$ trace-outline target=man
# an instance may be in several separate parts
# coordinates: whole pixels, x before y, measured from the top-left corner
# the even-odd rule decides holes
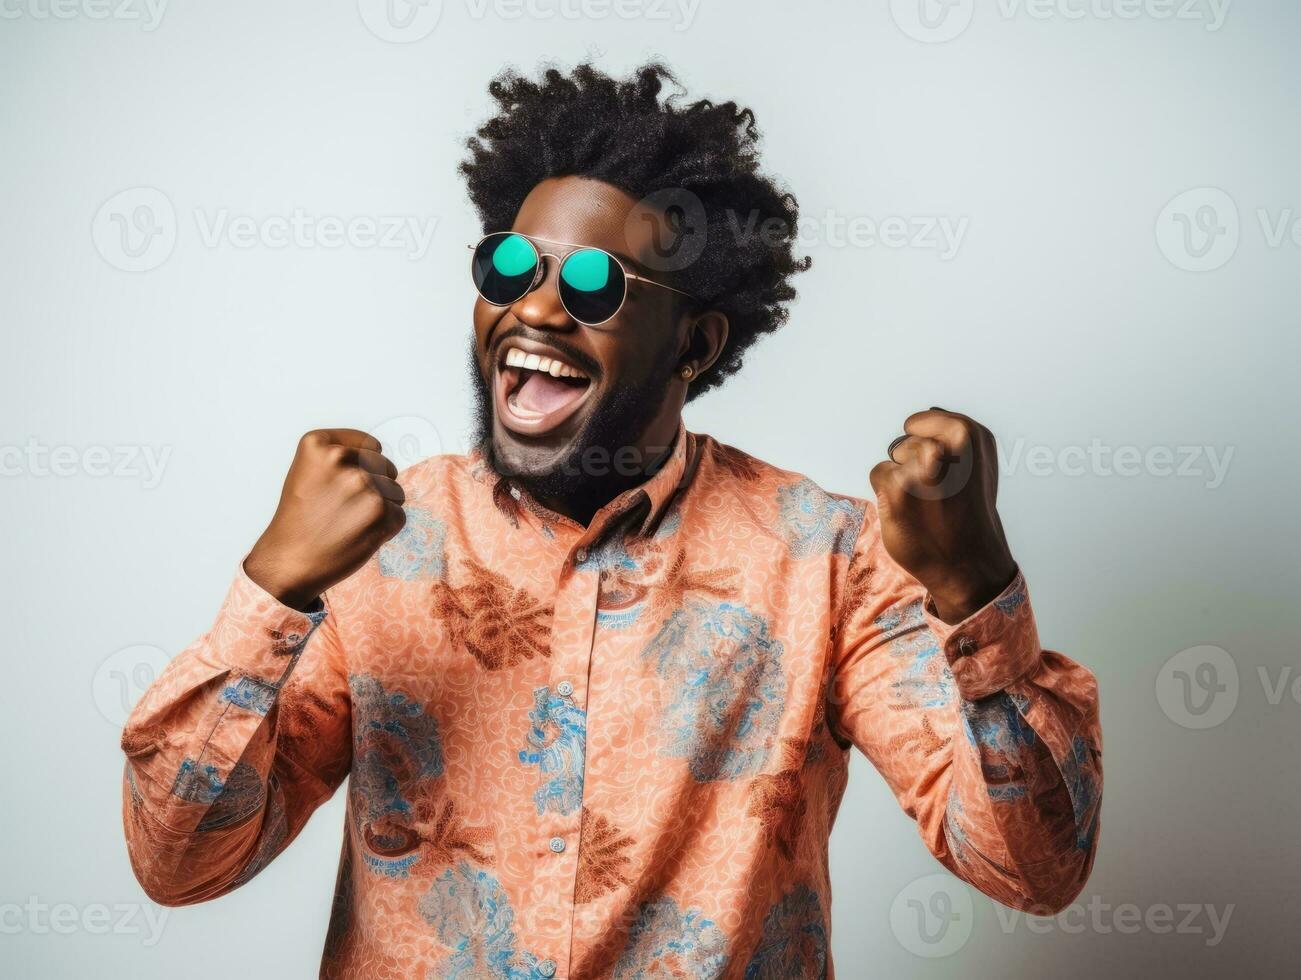
[[[660,98],[666,70],[648,65],[621,82],[585,66],[533,80],[508,73],[491,84],[499,112],[480,129],[463,170],[488,234],[471,256],[477,299],[470,355],[482,430],[473,455],[434,457],[398,475],[374,438],[348,428],[304,435],[272,521],[246,558],[212,630],[172,662],[127,723],[124,817],[133,866],[148,894],[167,905],[204,901],[248,881],[290,842],[319,805],[350,775],[345,841],[321,974],[342,977],[830,977],[828,839],[855,744],[873,761],[944,866],[1000,902],[1041,913],[1061,910],[1084,886],[1095,852],[1101,782],[1096,685],[1088,671],[1040,646],[1027,591],[997,518],[994,440],[971,418],[938,408],[915,413],[870,477],[878,503],[838,495],[682,426],[683,403],[734,374],[748,345],[783,322],[800,262],[791,254],[797,204],[757,170],[753,116],[735,105]]]

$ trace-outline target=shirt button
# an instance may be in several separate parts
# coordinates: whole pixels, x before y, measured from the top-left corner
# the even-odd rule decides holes
[[[970,655],[975,651],[976,645],[973,640],[966,636],[961,636],[958,641],[958,649],[960,654],[965,655]]]
[[[558,694],[565,698],[573,695],[574,687],[572,683],[568,681],[562,681],[557,684],[556,690]]]
[[[588,552],[586,548],[579,548],[575,554],[575,562],[580,564],[586,561],[588,557]]]
[[[562,837],[552,837],[549,843],[549,846],[552,852],[559,853],[564,852],[566,845]]]
[[[552,959],[547,959],[538,964],[538,968],[541,975],[548,978],[553,977],[557,970],[557,964]]]

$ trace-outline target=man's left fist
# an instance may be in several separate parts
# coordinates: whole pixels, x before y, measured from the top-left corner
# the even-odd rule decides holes
[[[934,408],[909,416],[904,425],[905,437],[895,443],[889,459],[876,464],[869,477],[877,497],[883,544],[891,557],[929,590],[941,620],[957,623],[996,597],[1015,578],[1016,570],[996,508],[998,468],[994,438],[988,429],[964,415]]]

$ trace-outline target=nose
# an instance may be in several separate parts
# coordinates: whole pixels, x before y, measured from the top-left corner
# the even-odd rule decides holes
[[[511,312],[516,319],[525,324],[536,328],[557,331],[571,331],[578,325],[563,307],[558,290],[559,264],[552,256],[542,256],[543,277],[541,282],[511,307]]]

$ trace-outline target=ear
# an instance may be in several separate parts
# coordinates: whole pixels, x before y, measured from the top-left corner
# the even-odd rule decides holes
[[[678,360],[678,369],[690,365],[696,377],[702,375],[720,356],[726,344],[729,326],[727,315],[715,309],[688,317],[685,336]]]

